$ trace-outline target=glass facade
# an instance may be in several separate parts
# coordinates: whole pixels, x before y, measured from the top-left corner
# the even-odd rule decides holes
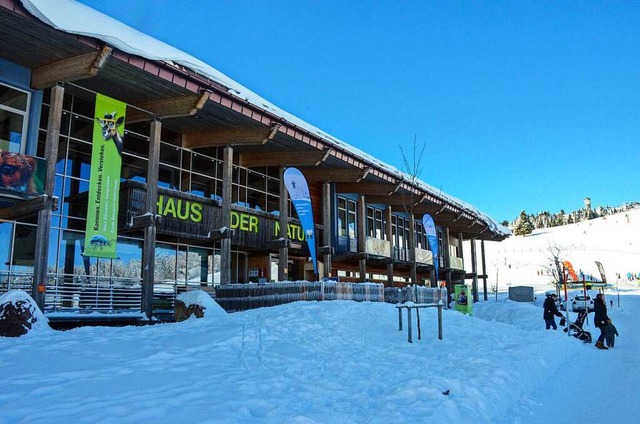
[[[100,309],[131,308],[140,310],[143,240],[142,232],[120,232],[116,243],[117,259],[108,259],[83,256],[91,160],[95,101],[91,93],[67,94],[64,98],[59,142],[55,168],[54,194],[60,201],[52,216],[47,273],[47,309],[80,308],[89,306]],[[161,137],[159,173],[159,186],[210,199],[222,199],[222,148],[202,148],[197,152],[181,147],[181,134],[163,128]],[[212,286],[219,283],[220,267],[219,243],[192,242],[188,239],[165,236],[158,234],[155,267],[156,293],[174,292],[187,285]],[[0,293],[16,287],[31,291],[37,229],[35,216],[15,222],[0,221],[0,236],[10,242],[0,245],[0,257],[4,258],[0,266]],[[250,170],[233,165],[232,204],[277,215],[279,211],[279,167],[268,167]],[[17,151],[24,149],[23,123],[27,120],[28,94],[0,84],[0,140],[5,148]],[[122,158],[121,181],[131,180],[146,183],[147,177],[150,126],[147,122],[126,125]],[[232,280],[241,282],[248,277],[246,253],[235,250],[232,255]],[[45,92],[38,137],[37,156],[44,157],[48,111],[49,92]],[[113,302],[113,290],[126,290],[138,299],[133,302]]]

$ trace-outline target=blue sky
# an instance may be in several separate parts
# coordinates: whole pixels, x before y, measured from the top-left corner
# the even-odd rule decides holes
[[[479,208],[498,221],[515,219],[520,212],[569,211],[582,207],[584,197],[591,197],[593,205],[614,206],[640,198],[640,2],[418,1],[220,1],[84,0],[80,1],[203,60],[281,108],[388,163],[402,169],[401,145],[410,153],[414,137],[425,149],[420,179]]]

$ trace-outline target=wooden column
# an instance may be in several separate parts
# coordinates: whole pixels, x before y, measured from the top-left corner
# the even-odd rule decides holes
[[[484,290],[484,297],[485,303],[489,298],[487,294],[487,262],[486,257],[484,253],[484,240],[480,240],[480,253],[482,256],[482,286]]]
[[[323,235],[323,246],[328,247],[334,246],[332,240],[333,228],[331,220],[331,214],[332,208],[330,184],[328,183],[322,183],[322,203]],[[325,277],[332,277],[332,256],[330,252],[326,252],[323,254],[323,258],[325,273]]]
[[[487,284],[486,261],[485,251],[484,240],[481,240],[481,258],[483,286],[484,297],[484,301],[488,301]]]
[[[45,294],[47,278],[48,253],[50,235],[54,188],[55,184],[55,169],[57,161],[64,92],[64,87],[60,84],[51,88],[47,130],[44,155],[47,161],[44,191],[46,198],[45,207],[38,212],[38,224],[35,251],[32,296],[41,311],[44,311],[45,303]]]
[[[459,257],[462,261],[463,265],[464,265],[463,244],[463,238],[462,233],[458,233],[458,251]],[[466,283],[464,273],[462,273],[460,279],[460,284],[464,284]]]
[[[232,190],[233,151],[232,146],[225,146],[223,156],[223,171],[222,194],[223,201],[221,211],[222,216],[221,223],[221,227],[227,228],[231,229],[231,216]],[[220,284],[225,285],[231,283],[231,238],[225,238],[221,240],[221,259]]]
[[[387,266],[387,281],[390,287],[394,287],[394,282],[393,278],[394,274],[393,268],[394,254],[394,243],[392,231],[392,210],[391,206],[388,206],[385,211],[385,230],[387,239],[390,243],[391,262]]]
[[[364,195],[360,194],[358,198],[357,207],[357,225],[358,243],[357,241],[358,249],[358,253],[363,255],[362,259],[359,260],[359,282],[366,282],[366,204]]]
[[[416,285],[418,284],[417,273],[416,254],[415,225],[415,221],[413,213],[410,213],[409,220],[409,225],[410,229],[409,236],[409,250],[411,269],[411,278],[412,284]]]
[[[444,267],[446,270],[446,282],[448,293],[448,295],[453,296],[454,291],[453,286],[452,276],[450,264],[450,255],[449,251],[450,239],[450,233],[448,228],[444,228],[443,241],[444,246],[440,248],[442,251],[443,257],[445,264],[439,264],[441,268],[445,265]],[[447,301],[447,305],[449,304]]]
[[[153,301],[155,274],[155,266],[156,222],[155,217],[157,213],[158,186],[159,164],[161,132],[161,120],[155,119],[150,126],[149,149],[146,191],[146,203],[145,212],[150,214],[154,218],[148,226],[144,230],[144,238],[142,268],[142,310],[150,320],[153,314]]]
[[[288,241],[288,215],[289,209],[288,192],[284,180],[285,167],[280,167],[280,171],[279,175],[280,179],[279,194],[279,224],[280,228],[278,237]],[[278,273],[278,281],[288,281],[288,253],[289,249],[286,247],[280,247],[279,250]]]
[[[478,303],[478,284],[477,269],[476,246],[476,238],[470,239],[471,249],[471,262],[473,277],[472,289],[473,295],[473,301]]]

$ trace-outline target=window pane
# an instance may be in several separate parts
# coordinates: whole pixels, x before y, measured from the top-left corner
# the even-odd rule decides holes
[[[213,159],[199,154],[194,154],[192,157],[192,171],[212,177],[216,176],[215,175],[215,164]]]
[[[0,109],[0,149],[7,150],[14,152],[20,152],[23,136],[23,116],[15,113]]]
[[[117,241],[116,250],[118,258],[113,260],[112,267],[112,275],[115,277],[121,277],[129,279],[140,279],[141,277],[142,265],[142,240],[125,239],[119,238]]]
[[[188,253],[187,270],[187,280],[190,282],[211,282],[213,274],[211,255],[212,251],[201,248],[191,248]]]
[[[160,149],[160,161],[161,163],[177,167],[180,167],[181,163],[181,158],[180,151],[178,147],[172,146],[161,142]]]
[[[71,127],[70,136],[84,141],[91,141],[93,136],[93,129],[94,123],[93,119],[74,114],[71,121]]]
[[[176,247],[172,245],[157,244],[155,251],[155,281],[175,281],[176,277]]]
[[[7,270],[9,269],[11,249],[13,237],[13,223],[9,222],[4,222],[0,221],[0,239],[4,241],[3,243],[0,243],[0,270]]]
[[[14,248],[12,266],[12,271],[33,271],[34,264],[37,227],[17,224],[15,233]]]
[[[11,108],[27,112],[28,96],[26,93],[19,91],[4,85],[0,83],[0,105],[11,107]]]

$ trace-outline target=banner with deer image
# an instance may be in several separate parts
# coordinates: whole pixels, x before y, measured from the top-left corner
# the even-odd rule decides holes
[[[306,180],[301,171],[296,168],[287,168],[284,173],[284,182],[305,234],[307,243],[312,260],[315,274],[317,275],[316,249],[315,246],[315,229],[313,219],[313,214],[309,190]]]
[[[116,258],[116,246],[118,226],[118,214],[120,179],[126,106],[127,104],[97,93],[94,119],[91,167],[84,255],[92,257]]]

